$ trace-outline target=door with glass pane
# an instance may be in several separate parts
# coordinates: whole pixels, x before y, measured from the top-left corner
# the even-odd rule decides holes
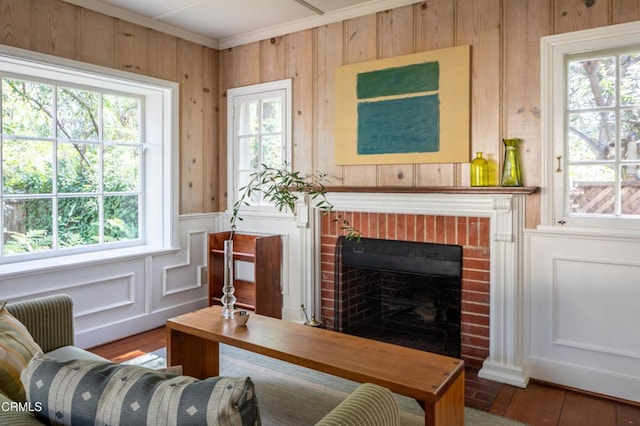
[[[592,217],[613,218],[640,215],[640,157],[638,147],[640,132],[640,50],[592,52],[568,56],[566,64],[567,90],[565,140],[566,164],[564,214],[570,217]]]

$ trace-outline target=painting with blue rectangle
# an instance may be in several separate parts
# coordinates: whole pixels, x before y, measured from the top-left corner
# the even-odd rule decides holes
[[[356,91],[358,100],[357,111],[358,118],[357,129],[357,151],[359,155],[406,153],[419,152],[439,152],[440,136],[439,65],[436,61],[367,72],[358,74]]]

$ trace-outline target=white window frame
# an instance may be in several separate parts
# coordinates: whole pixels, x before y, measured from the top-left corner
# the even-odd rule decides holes
[[[610,49],[620,49],[639,44],[640,36],[640,21],[550,36],[541,38],[541,71],[542,141],[542,178],[543,186],[542,209],[542,226],[565,227],[594,231],[610,231],[620,230],[640,232],[640,219],[631,217],[605,217],[582,215],[569,215],[566,209],[567,188],[566,175],[568,157],[565,146],[566,110],[565,110],[567,91],[566,86],[566,57],[580,53]]]
[[[20,78],[38,81],[43,79],[76,86],[93,87],[106,90],[132,94],[144,99],[143,115],[146,126],[140,130],[144,133],[141,191],[142,189],[140,239],[131,245],[124,244],[109,250],[109,245],[82,247],[71,250],[49,251],[39,252],[33,256],[13,255],[0,259],[0,275],[30,268],[36,268],[50,264],[82,262],[88,259],[103,259],[158,251],[177,247],[178,189],[178,84],[173,82],[21,49],[0,45],[0,71],[12,74]]]
[[[260,99],[277,92],[284,91],[283,97],[285,101],[282,126],[286,165],[291,168],[292,160],[292,79],[285,79],[270,82],[228,89],[227,96],[227,191],[229,195],[227,201],[227,215],[231,212],[237,199],[240,188],[238,176],[239,147],[238,138],[237,117],[235,113],[235,104],[240,100]],[[267,215],[271,216],[275,215],[292,216],[292,212],[282,212],[273,206],[245,206],[240,207],[245,216]]]

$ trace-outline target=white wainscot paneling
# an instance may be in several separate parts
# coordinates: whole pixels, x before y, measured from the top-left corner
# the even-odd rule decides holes
[[[162,295],[167,296],[186,291],[199,289],[206,285],[206,275],[207,261],[206,254],[207,238],[208,232],[205,230],[194,230],[186,233],[187,241],[185,245],[186,251],[184,261],[178,264],[164,268],[162,278]]]
[[[100,268],[93,271],[92,281],[80,282],[67,287],[64,291],[71,294],[74,300],[74,309],[76,320],[84,323],[86,327],[102,325],[109,320],[108,316],[118,313],[122,317],[144,314],[144,305],[140,302],[144,300],[143,288],[135,283],[143,281],[144,273],[144,264],[141,260],[138,265],[133,265],[126,274],[110,275]]]
[[[614,354],[640,358],[640,333],[623,334],[617,331],[624,329],[624,324],[640,324],[640,310],[637,305],[640,300],[640,266],[616,262],[604,262],[593,259],[576,260],[570,259],[554,258],[553,300],[554,334],[553,342],[557,344]]]
[[[238,232],[259,235],[281,235],[283,255],[282,262],[282,292],[283,298],[282,319],[292,321],[301,322],[305,320],[300,305],[312,306],[313,302],[312,296],[308,290],[313,276],[313,265],[305,261],[307,254],[312,250],[310,226],[298,220],[290,213],[279,213],[275,210],[266,213],[262,212],[247,212],[242,215],[243,219],[238,225]],[[220,216],[220,227],[223,231],[228,228],[229,218],[228,213]],[[252,274],[244,265],[241,273]],[[308,215],[304,215],[306,221]]]
[[[145,261],[143,256],[137,258],[113,260],[61,268],[45,269],[15,276],[3,282],[3,296],[12,300],[26,299],[61,293],[69,294],[74,301],[76,343],[85,347],[122,337],[116,332],[118,325],[130,318],[137,318],[145,314]]]
[[[153,312],[164,310],[179,305],[197,300],[201,301],[202,306],[206,306],[207,294],[207,258],[206,253],[208,229],[204,228],[194,228],[198,225],[197,221],[191,220],[192,229],[188,227],[181,232],[180,251],[173,254],[154,258],[150,291],[151,303],[149,309]]]
[[[199,308],[207,306],[208,287],[207,274],[207,241],[209,233],[216,232],[217,215],[189,215],[180,217],[179,240],[180,250],[173,253],[153,258],[153,264],[149,266],[151,279],[148,288],[149,308],[150,313],[158,313],[166,311],[174,311],[183,307]]]
[[[84,260],[79,255],[77,263],[70,262],[56,266],[7,274],[0,278],[0,299],[20,300],[60,293],[70,294],[74,300],[76,344],[81,347],[91,347],[157,327],[162,326],[169,318],[207,306],[206,265],[206,237],[209,232],[216,232],[217,214],[181,216],[178,223],[179,247],[145,253],[135,253],[125,256],[114,256],[110,258]]]
[[[122,319],[139,317],[145,314],[144,293],[145,264],[144,259],[136,259],[126,262],[116,262],[97,265],[83,268],[83,281],[67,281],[67,287],[59,290],[71,295],[74,301],[75,327],[76,336],[81,340],[95,331],[107,326],[119,323]],[[78,279],[78,275],[69,278]]]
[[[526,366],[534,378],[633,401],[640,401],[640,333],[636,330],[640,320],[638,305],[640,291],[640,242],[632,238],[581,235],[569,232],[527,231],[526,236],[526,264],[525,285],[526,315]]]

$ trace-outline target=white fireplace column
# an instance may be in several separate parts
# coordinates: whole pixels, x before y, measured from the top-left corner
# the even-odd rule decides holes
[[[523,257],[524,195],[515,193],[394,193],[330,192],[327,198],[333,204],[335,211],[474,217],[488,217],[490,221],[490,310],[489,355],[479,373],[480,377],[525,388],[529,378],[523,363]],[[319,211],[315,211],[314,237],[316,250],[309,261],[316,265],[315,279],[307,284],[306,294],[316,296],[313,305],[319,310],[320,298],[320,255],[319,251],[320,229]]]
[[[489,355],[478,374],[482,378],[488,379],[521,387],[526,387],[529,377],[523,364],[523,265],[524,195],[519,195],[494,197],[494,212],[490,218],[491,236],[490,257],[491,261],[490,296],[490,342]]]

